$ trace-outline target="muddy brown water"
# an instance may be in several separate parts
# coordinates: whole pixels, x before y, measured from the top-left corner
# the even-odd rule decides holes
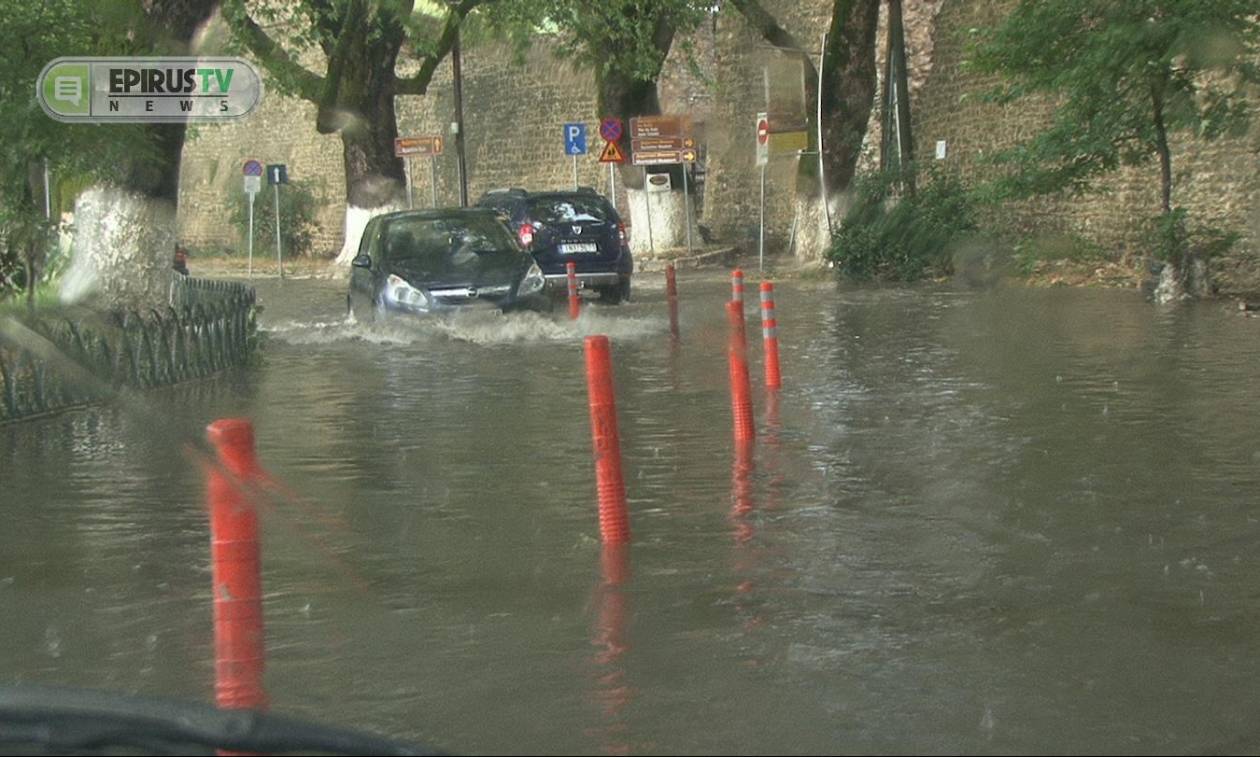
[[[634,304],[588,310],[582,319],[478,313],[452,320],[367,327],[344,322],[344,285],[320,280],[259,283],[266,342],[257,366],[118,404],[0,428],[0,683],[59,683],[211,701],[213,676],[207,529],[200,474],[182,449],[214,418],[241,414],[255,420],[262,462],[297,493],[263,511],[269,694],[275,710],[464,752],[555,753],[950,753],[1255,751],[1260,736],[1260,325],[1217,302],[1160,310],[1130,292],[1061,290],[839,289],[829,283],[785,282],[778,295],[784,388],[774,408],[760,388],[760,345],[751,346],[759,438],[750,465],[733,457],[724,347],[723,276],[682,275],[683,342],[671,347],[661,279],[643,277]],[[602,578],[580,337],[597,332],[611,335],[633,534],[626,582],[609,587]]]

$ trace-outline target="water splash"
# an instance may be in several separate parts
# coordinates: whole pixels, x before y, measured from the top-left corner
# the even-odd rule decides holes
[[[483,346],[514,343],[575,341],[589,335],[604,334],[615,340],[644,338],[664,333],[669,327],[664,317],[628,317],[587,308],[575,322],[557,316],[526,312],[504,314],[497,311],[481,310],[427,318],[393,318],[379,323],[360,323],[350,318],[327,321],[289,321],[262,328],[270,337],[289,344],[304,345],[357,341],[381,345],[407,345],[440,338]]]

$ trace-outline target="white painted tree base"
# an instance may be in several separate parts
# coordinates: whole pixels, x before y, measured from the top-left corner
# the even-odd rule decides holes
[[[389,204],[373,208],[361,208],[348,205],[346,210],[343,242],[343,246],[334,261],[338,265],[348,267],[352,261],[358,254],[363,232],[368,222],[374,217],[395,211],[407,209],[405,204]]]
[[[172,266],[177,233],[175,203],[112,187],[92,187],[80,194],[75,204],[71,263],[61,281],[60,294],[62,301],[68,304],[91,300],[108,307],[160,307],[167,303],[175,274]]]
[[[649,258],[667,251],[686,247],[686,209],[682,191],[660,192],[649,192],[642,190],[626,189],[630,213],[630,224],[632,228],[630,243],[632,253],[637,257]],[[692,249],[698,249],[704,245],[694,221],[695,207],[692,207]]]
[[[794,202],[796,217],[795,239],[793,241],[793,252],[796,260],[802,263],[817,263],[823,260],[832,243],[832,239],[827,220],[821,201],[817,198],[798,198]]]

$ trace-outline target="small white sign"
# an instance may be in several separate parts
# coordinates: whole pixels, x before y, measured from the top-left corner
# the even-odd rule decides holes
[[[946,158],[947,150],[947,145],[946,140],[937,140],[935,147],[935,156],[936,160],[943,160]]]
[[[246,175],[244,178],[244,191],[251,195],[257,194],[260,190],[261,186],[261,176],[253,175]]]
[[[768,164],[769,154],[769,130],[768,113],[762,112],[757,114],[755,136],[756,134],[756,166],[763,167]]]

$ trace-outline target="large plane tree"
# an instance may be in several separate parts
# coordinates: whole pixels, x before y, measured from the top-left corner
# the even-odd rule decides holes
[[[176,218],[180,162],[186,131],[184,124],[151,124],[140,126],[112,125],[70,127],[77,130],[94,130],[112,143],[93,157],[95,183],[76,197],[74,216],[74,262],[61,289],[72,298],[99,292],[107,305],[151,305],[166,301],[172,276],[171,262],[177,233]],[[113,55],[185,56],[196,53],[194,43],[197,33],[214,13],[217,0],[119,0],[109,3],[89,4],[102,39],[102,49]],[[60,55],[76,55],[75,46],[59,50]]]
[[[223,12],[234,36],[267,70],[272,87],[317,105],[316,126],[318,133],[339,135],[343,145],[347,205],[344,241],[337,262],[348,263],[356,251],[364,226],[372,216],[405,207],[404,164],[393,154],[397,130],[394,97],[425,94],[441,61],[449,54],[462,21],[484,0],[462,0],[441,6],[438,16],[416,11],[414,0],[306,0],[284,4],[223,0]],[[413,50],[420,67],[411,75],[398,75],[399,57]],[[322,58],[319,74],[303,65],[298,58],[314,47]],[[283,39],[269,27],[286,29]]]

